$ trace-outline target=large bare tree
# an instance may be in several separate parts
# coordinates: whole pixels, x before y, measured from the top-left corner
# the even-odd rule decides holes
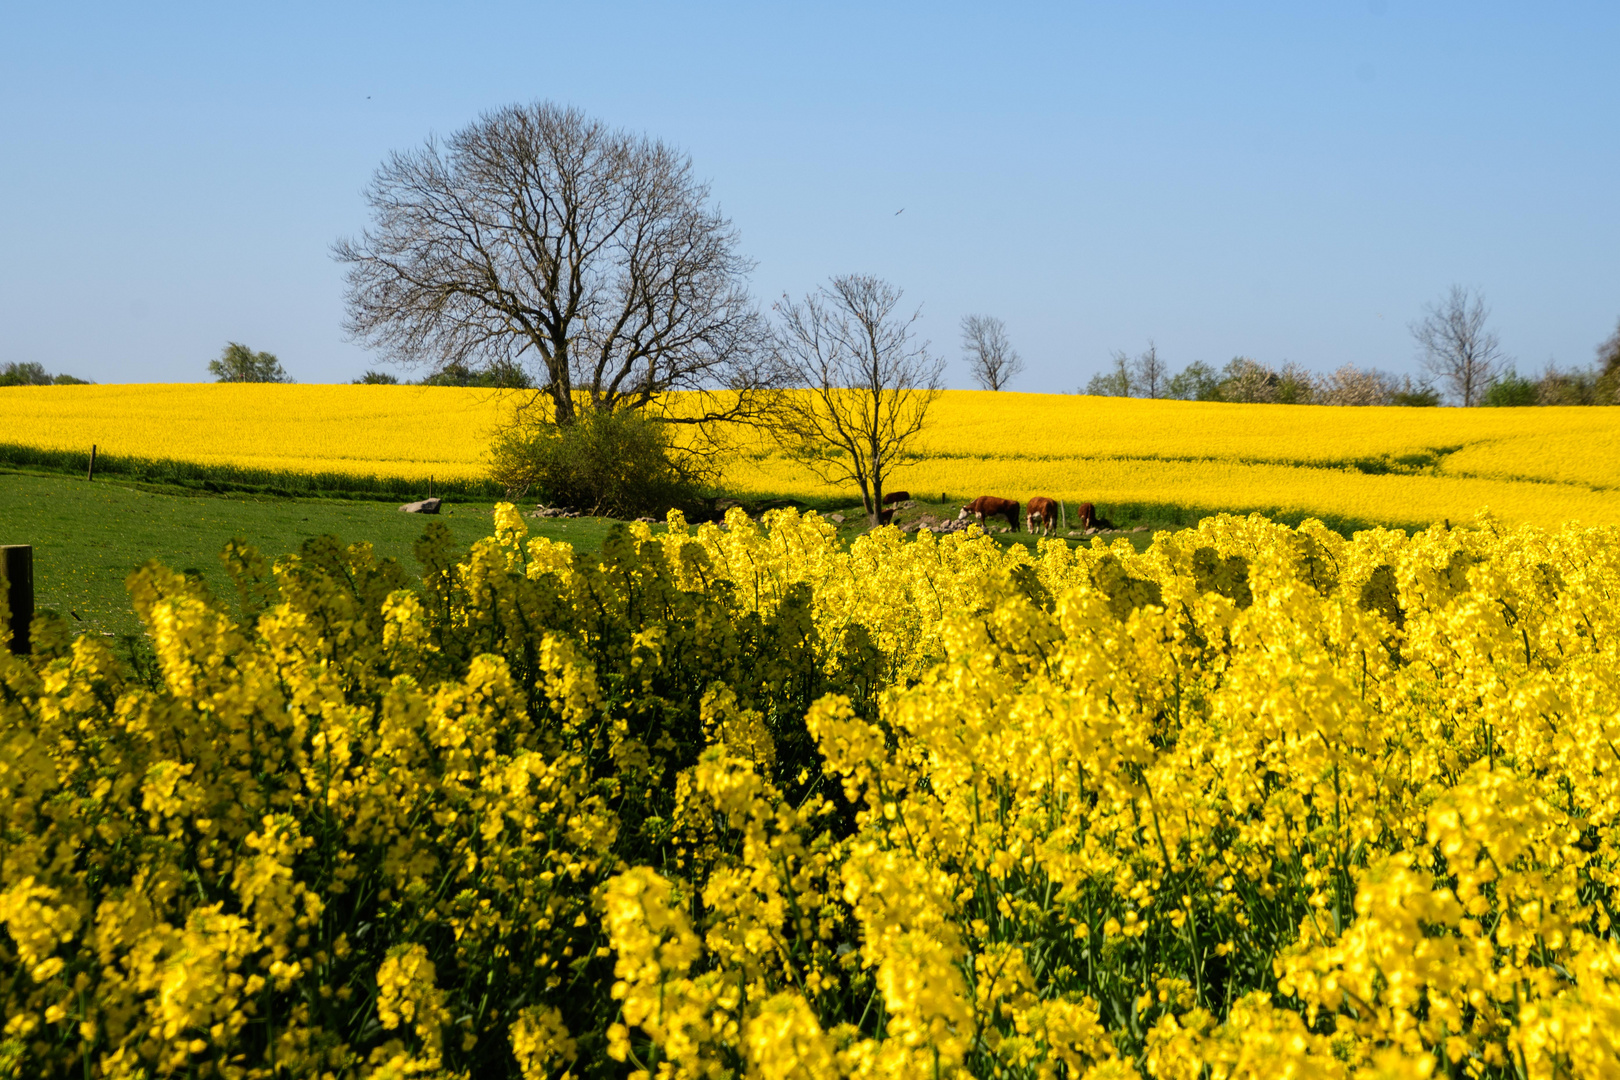
[[[661,142],[613,130],[573,109],[540,103],[494,110],[442,141],[388,156],[365,192],[375,220],[359,238],[338,241],[333,254],[348,267],[348,330],[360,339],[406,363],[481,368],[516,362],[530,368],[556,422],[570,424],[581,401],[596,409],[647,408],[669,390],[741,391],[703,395],[701,407],[665,418],[693,422],[748,415],[760,384],[763,324],[744,284],[752,265],[738,253],[735,228],[710,203],[708,187],[693,177],[690,159]]]
[[[1455,395],[1466,408],[1477,404],[1506,361],[1496,334],[1485,327],[1490,311],[1480,294],[1454,284],[1444,299],[1425,308],[1425,318],[1410,325],[1410,329],[1421,350],[1421,363],[1426,371]]]
[[[993,391],[1003,390],[1024,368],[1024,361],[1012,347],[1003,320],[986,315],[967,315],[961,321],[962,346],[974,378],[981,387]]]
[[[914,439],[923,426],[930,405],[940,395],[944,360],[931,355],[927,342],[917,341],[914,331],[920,310],[907,315],[897,311],[902,291],[867,274],[835,277],[798,303],[784,296],[774,307],[779,316],[775,350],[784,384],[801,389],[783,394],[775,429],[785,446],[812,467],[827,483],[855,483],[874,527],[881,522],[885,481],[896,468],[915,460]]]

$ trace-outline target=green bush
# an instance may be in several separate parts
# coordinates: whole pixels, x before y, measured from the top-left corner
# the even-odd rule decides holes
[[[515,426],[497,435],[491,450],[491,477],[515,499],[533,495],[555,505],[621,518],[647,514],[659,516],[671,508],[687,509],[698,502],[709,478],[701,460],[675,448],[667,425],[629,410],[610,411],[587,409],[570,425],[532,423]]]
[[[1532,406],[1538,404],[1538,392],[1536,383],[1519,375],[1514,369],[1510,369],[1503,376],[1492,383],[1487,389],[1481,403],[1488,407],[1515,407]]]
[[[1181,400],[1220,401],[1220,378],[1213,368],[1202,362],[1194,361],[1170,380],[1167,386],[1167,397]]]
[[[1424,383],[1414,386],[1409,377],[1404,381],[1402,389],[1394,393],[1390,401],[1391,405],[1403,407],[1438,407],[1440,403],[1440,393],[1431,386]]]
[[[80,385],[86,385],[89,381],[67,374],[50,375],[39,362],[10,362],[0,367],[0,387],[9,386]]]
[[[289,383],[294,381],[286,372],[276,356],[267,352],[256,352],[239,342],[228,342],[218,359],[209,362],[208,369],[218,382],[281,383]]]
[[[38,362],[12,362],[0,369],[0,386],[50,385],[51,377]]]
[[[500,361],[480,369],[475,369],[459,361],[452,361],[421,379],[418,385],[444,387],[511,389],[534,389],[533,380],[521,366],[509,361]]]

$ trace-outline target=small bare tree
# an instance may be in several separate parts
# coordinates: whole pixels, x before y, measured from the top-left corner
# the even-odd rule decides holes
[[[993,391],[1004,390],[1012,379],[1024,370],[1024,362],[1010,344],[1003,321],[997,318],[981,315],[968,315],[963,318],[961,325],[963,349],[975,380],[981,387]]]
[[[656,407],[667,390],[738,391],[702,397],[701,408],[664,419],[690,423],[745,416],[757,402],[762,322],[744,284],[752,265],[737,252],[737,232],[709,201],[708,187],[693,177],[689,159],[662,143],[611,129],[573,109],[541,103],[497,109],[440,142],[388,157],[365,192],[375,223],[357,239],[338,241],[333,255],[348,266],[348,331],[405,363],[480,369],[514,362],[527,365],[556,423],[571,424],[580,403],[599,410]]]
[[[923,426],[930,405],[940,395],[944,361],[930,354],[927,343],[915,340],[914,327],[921,311],[905,316],[896,312],[902,292],[886,282],[866,274],[836,277],[798,303],[784,296],[775,306],[780,322],[776,337],[776,354],[783,383],[803,389],[782,394],[774,428],[780,442],[830,483],[855,482],[874,527],[881,523],[885,482],[895,469],[915,460],[914,438]]]
[[[1147,349],[1136,357],[1131,365],[1135,396],[1156,399],[1166,395],[1169,374],[1165,364],[1158,356],[1155,343],[1150,339]]]
[[[1455,284],[1444,299],[1427,307],[1425,317],[1409,327],[1421,350],[1421,362],[1425,370],[1446,387],[1467,407],[1477,404],[1508,358],[1500,350],[1498,335],[1485,327],[1489,312],[1481,295]]]
[[[1087,395],[1098,396],[1129,397],[1134,395],[1136,388],[1132,363],[1126,353],[1117,349],[1111,356],[1112,370],[1098,373],[1092,377],[1081,392]]]

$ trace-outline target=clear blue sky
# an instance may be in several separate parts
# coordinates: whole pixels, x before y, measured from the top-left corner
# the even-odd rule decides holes
[[[198,380],[228,339],[276,353],[300,382],[339,382],[381,362],[342,336],[343,282],[328,245],[368,223],[360,192],[384,154],[454,130],[499,105],[548,98],[684,148],[740,231],[762,305],[843,272],[873,272],[902,286],[961,386],[957,322],[970,311],[1000,315],[1030,367],[1016,389],[1070,391],[1104,366],[1115,348],[1138,352],[1152,337],[1171,366],[1243,355],[1325,371],[1347,362],[1399,372],[1416,370],[1407,324],[1454,282],[1483,289],[1505,347],[1524,369],[1587,363],[1620,318],[1620,6],[1612,3],[1306,2],[1264,4],[768,5],[575,3],[560,4],[0,5],[0,362],[29,360],[103,382]]]

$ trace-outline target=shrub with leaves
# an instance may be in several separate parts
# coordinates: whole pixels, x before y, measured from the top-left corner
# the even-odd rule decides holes
[[[490,449],[490,476],[514,497],[535,496],[557,505],[623,518],[649,514],[660,516],[672,508],[688,510],[697,504],[710,476],[703,460],[675,447],[669,426],[632,409],[615,410],[582,410],[570,424],[523,422],[499,432]]]
[[[293,381],[284,369],[276,356],[267,352],[257,352],[238,342],[229,342],[224,348],[219,358],[208,362],[208,372],[219,382],[276,383],[289,383]]]

